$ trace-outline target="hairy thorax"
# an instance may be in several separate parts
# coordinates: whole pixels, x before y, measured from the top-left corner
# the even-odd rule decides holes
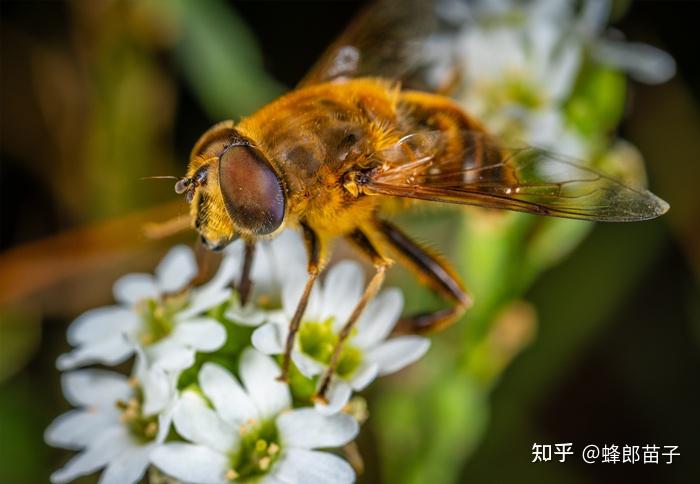
[[[342,235],[365,223],[373,214],[378,202],[377,197],[357,196],[343,187],[343,180],[348,172],[368,167],[377,160],[372,156],[384,145],[394,143],[400,134],[396,130],[396,106],[398,90],[383,82],[366,79],[359,81],[319,85],[293,92],[277,100],[241,122],[237,127],[240,133],[254,141],[257,147],[278,167],[285,181],[289,206],[287,225],[303,220],[320,233],[330,235]]]

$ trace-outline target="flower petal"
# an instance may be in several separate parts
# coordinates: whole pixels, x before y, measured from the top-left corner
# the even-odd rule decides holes
[[[204,446],[176,442],[166,444],[155,449],[151,454],[151,461],[154,465],[167,474],[183,482],[214,484],[226,484],[230,482],[224,477],[230,466],[229,460],[226,455],[214,451]]]
[[[417,336],[402,336],[390,340],[367,352],[366,355],[367,360],[376,363],[379,367],[379,376],[395,372],[412,363],[424,355],[430,345],[430,339]]]
[[[74,406],[82,406],[113,407],[117,400],[128,400],[132,394],[132,390],[125,376],[113,372],[96,369],[86,369],[63,374],[61,380],[63,392],[67,400]]]
[[[206,289],[194,290],[190,297],[190,304],[179,312],[176,317],[180,321],[184,321],[199,315],[218,306],[231,297],[232,293],[231,289],[227,287],[219,288],[212,287]]]
[[[270,417],[291,406],[291,398],[288,386],[276,380],[280,373],[280,369],[272,358],[252,348],[248,348],[241,354],[240,367],[240,377],[248,393],[259,412],[261,418]]]
[[[104,431],[98,435],[92,445],[69,461],[64,467],[54,472],[50,478],[52,483],[66,483],[78,477],[92,473],[99,469],[133,445],[127,430],[124,426],[117,426]]]
[[[125,305],[131,306],[145,299],[156,299],[161,296],[161,292],[157,285],[156,281],[152,275],[144,273],[135,273],[123,276],[116,281],[113,286],[113,295],[116,301]]]
[[[292,360],[299,371],[307,378],[311,378],[322,373],[326,366],[316,361],[300,351],[293,350],[291,356]]]
[[[249,304],[243,307],[239,305],[230,307],[226,311],[225,316],[237,324],[242,326],[257,327],[263,324],[267,318],[266,312],[257,308],[253,304]]]
[[[328,416],[322,414],[311,408],[303,408],[280,414],[276,421],[282,440],[285,446],[309,449],[339,447],[349,442],[355,438],[359,430],[359,426],[356,420],[348,414],[340,413]]]
[[[608,40],[601,40],[596,44],[592,54],[597,61],[626,71],[638,81],[650,84],[657,84],[667,81],[675,74],[676,66],[675,60],[667,53],[653,46],[641,43],[623,42]]]
[[[251,339],[253,346],[258,350],[266,354],[273,355],[283,353],[287,332],[284,327],[276,323],[268,322],[256,329],[253,333]]]
[[[364,288],[364,275],[361,266],[357,262],[346,260],[337,264],[330,269],[324,281],[322,301],[323,306],[321,310],[320,320],[324,321],[330,317],[334,317],[335,326],[339,328],[343,326],[360,299]]]
[[[193,252],[188,246],[183,245],[179,245],[172,248],[164,257],[156,268],[155,273],[158,285],[162,292],[173,292],[183,288],[198,274],[198,267]]]
[[[139,377],[143,393],[143,413],[147,416],[157,414],[167,407],[176,394],[175,380],[174,376],[159,366],[153,366],[149,368]]]
[[[236,442],[238,433],[218,416],[213,410],[209,408],[200,396],[193,392],[187,391],[182,395],[175,408],[173,416],[174,425],[179,434],[188,440],[198,444],[206,446],[222,453],[230,452]]]
[[[337,484],[352,483],[355,479],[355,475],[351,466],[344,460],[327,452],[299,449],[288,449],[281,457],[274,469],[272,475],[283,482],[294,483]]]
[[[334,378],[326,395],[328,402],[327,404],[319,403],[315,403],[315,410],[324,415],[332,415],[340,412],[350,399],[352,392],[350,385],[346,382],[337,377]]]
[[[150,459],[150,455],[155,446],[154,444],[135,447],[131,447],[127,449],[114,459],[109,462],[99,481],[99,484],[127,484],[139,482],[148,467]]]
[[[379,371],[379,366],[375,363],[368,362],[364,361],[361,365],[354,373],[349,383],[353,390],[360,391],[367,387],[378,375]]]
[[[183,345],[194,349],[198,351],[209,352],[219,349],[226,342],[226,332],[223,326],[217,320],[210,318],[198,318],[176,324],[174,329],[170,336],[175,341]]]
[[[304,290],[306,280],[301,278],[301,273],[298,277],[289,277],[283,282],[282,295],[282,305],[286,316],[289,320],[293,317]],[[304,319],[318,319],[320,316],[320,311],[322,299],[318,283],[316,283],[312,288],[304,315]]]
[[[113,337],[105,340],[86,343],[70,352],[61,355],[57,358],[56,363],[57,368],[62,371],[69,370],[83,366],[96,363],[101,363],[109,366],[113,366],[123,362],[133,354],[134,350],[134,345],[123,335],[115,334]]]
[[[68,342],[73,346],[104,339],[111,338],[118,334],[129,334],[135,330],[140,324],[140,318],[133,310],[118,306],[107,306],[86,311],[73,321],[69,327],[67,333]]]
[[[195,350],[180,343],[170,338],[166,338],[151,346],[147,346],[144,350],[151,365],[159,367],[167,371],[179,372],[193,365],[195,360]]]
[[[253,402],[235,378],[225,369],[219,365],[212,363],[205,363],[199,373],[199,383],[204,393],[211,402],[221,418],[233,427],[241,425],[251,418],[258,419],[258,413]]]
[[[357,322],[357,334],[352,337],[352,344],[362,348],[367,348],[375,345],[384,340],[391,332],[401,314],[404,302],[402,292],[397,288],[388,288],[383,291],[374,299],[370,301]]]
[[[58,447],[76,450],[81,449],[89,445],[102,431],[111,426],[118,425],[118,417],[116,409],[112,412],[93,412],[82,410],[72,410],[61,415],[55,419],[47,428],[44,433],[44,439],[49,446]]]

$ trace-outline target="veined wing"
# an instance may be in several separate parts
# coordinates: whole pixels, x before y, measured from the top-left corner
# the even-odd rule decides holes
[[[399,81],[407,88],[436,91],[449,81],[435,75],[439,67],[451,63],[448,49],[427,51],[428,41],[447,27],[438,14],[438,0],[379,0],[368,7],[353,20],[343,34],[330,46],[299,84],[303,86],[325,82],[337,79],[363,77],[379,77]]]
[[[426,148],[424,140],[419,154],[411,160],[404,159],[386,163],[370,172],[362,180],[363,192],[370,194],[379,194],[441,202],[511,210],[536,214],[576,219],[615,222],[636,221],[656,218],[670,209],[667,203],[647,190],[628,186],[594,169],[580,165],[562,156],[530,146],[503,148],[482,132],[464,133],[464,148],[459,156],[448,159],[441,157],[440,136],[418,136],[422,140],[428,139],[434,146]]]

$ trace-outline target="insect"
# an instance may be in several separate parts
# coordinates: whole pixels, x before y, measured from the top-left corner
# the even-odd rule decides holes
[[[239,122],[225,121],[213,126],[198,140],[192,151],[186,177],[177,182],[176,190],[190,201],[192,221],[206,247],[219,250],[240,236],[246,243],[245,263],[239,289],[244,301],[250,288],[249,272],[256,242],[292,228],[302,231],[308,254],[308,278],[290,326],[280,378],[286,378],[290,363],[290,352],[312,288],[329,259],[331,241],[344,237],[374,264],[375,271],[354,311],[343,327],[330,364],[319,385],[317,397],[322,398],[328,388],[342,346],[368,301],[376,294],[393,259],[405,265],[451,305],[446,309],[412,316],[403,321],[416,333],[442,329],[458,319],[472,302],[452,266],[417,243],[384,216],[389,206],[408,208],[416,200],[514,210],[542,215],[601,221],[634,221],[654,218],[666,212],[668,205],[650,192],[631,188],[601,173],[536,148],[506,146],[493,138],[458,104],[445,95],[451,80],[436,84],[425,81],[429,62],[413,54],[416,43],[438,27],[427,12],[406,14],[407,8],[390,9],[383,3],[363,16],[328,51],[297,88]],[[430,2],[417,2],[414,8],[425,8]]]

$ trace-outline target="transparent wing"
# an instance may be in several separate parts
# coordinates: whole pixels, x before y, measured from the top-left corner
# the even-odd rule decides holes
[[[324,53],[299,85],[304,86],[338,79],[371,76],[401,81],[404,87],[434,91],[440,89],[448,80],[438,78],[435,73],[447,70],[442,68],[451,62],[449,49],[429,49],[439,32],[447,31],[447,25],[439,17],[438,0],[379,0],[368,7],[354,19],[343,34]]]
[[[562,156],[530,146],[504,148],[482,132],[463,133],[464,148],[458,156],[448,158],[443,147],[444,141],[432,131],[426,135],[417,135],[419,149],[400,150],[413,154],[410,158],[399,159],[395,156],[393,162],[386,163],[368,173],[364,185],[365,192],[433,201],[511,210],[535,214],[577,219],[616,222],[645,220],[660,216],[670,208],[667,203],[647,190],[628,186],[596,170],[578,164]]]

